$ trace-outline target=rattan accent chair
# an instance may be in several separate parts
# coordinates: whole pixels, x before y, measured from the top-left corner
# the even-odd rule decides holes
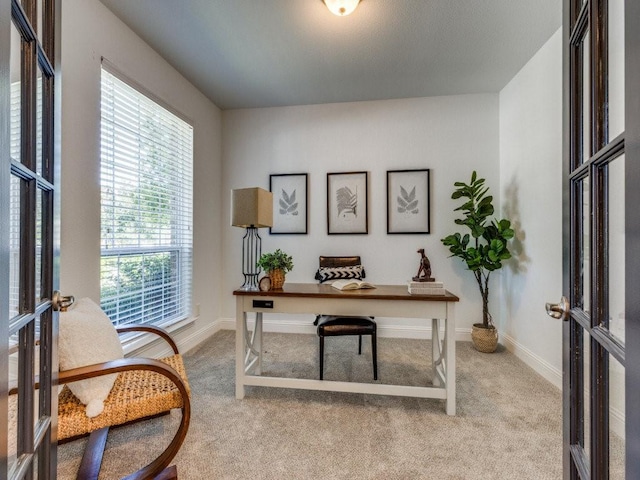
[[[315,318],[314,325],[317,325],[317,332],[319,339],[319,379],[323,381],[324,359],[324,341],[325,337],[333,336],[358,335],[358,354],[362,354],[362,335],[371,335],[371,341],[372,357],[374,380],[377,380],[377,325],[373,318],[368,316],[342,316],[324,315],[320,314]],[[323,268],[335,268],[361,266],[361,260],[359,256],[319,256],[319,267]],[[321,283],[326,281],[321,274],[319,268],[315,278]],[[364,278],[365,273],[363,268],[361,278]]]
[[[119,373],[117,378],[104,404],[104,412],[90,419],[85,412],[85,407],[73,394],[66,385],[59,396],[58,417],[58,442],[66,442],[88,435],[90,436],[77,476],[78,479],[97,479],[100,469],[109,428],[160,416],[178,408],[182,410],[182,418],[173,439],[163,452],[152,462],[130,475],[125,479],[166,479],[177,478],[177,468],[169,465],[179,450],[186,436],[190,419],[190,390],[182,358],[175,343],[166,331],[153,325],[118,327],[118,333],[141,331],[158,335],[167,342],[173,351],[173,355],[159,360],[144,358],[126,358],[59,372],[59,383],[64,384],[108,374]]]

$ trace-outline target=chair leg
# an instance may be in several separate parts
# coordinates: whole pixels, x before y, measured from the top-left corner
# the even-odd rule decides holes
[[[174,465],[168,467],[155,477],[154,476],[154,480],[176,480],[178,477],[177,471],[177,467]]]
[[[89,437],[89,440],[85,449],[77,475],[77,479],[86,480],[96,480],[98,479],[109,430],[108,426],[92,432]]]
[[[324,356],[324,336],[319,336],[319,379],[323,381],[323,376]]]
[[[373,373],[374,371],[374,380],[377,380],[378,376],[377,371],[377,342],[376,335],[375,333],[371,335],[372,349]]]
[[[360,355],[362,351],[362,335],[359,335],[358,338],[358,354]]]

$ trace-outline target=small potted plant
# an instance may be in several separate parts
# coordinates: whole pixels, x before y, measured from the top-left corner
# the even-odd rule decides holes
[[[482,298],[482,323],[473,324],[472,337],[475,348],[483,352],[491,353],[497,348],[498,334],[489,311],[489,280],[491,273],[502,268],[502,261],[511,257],[507,244],[508,240],[514,237],[514,231],[511,227],[511,222],[506,219],[497,220],[488,218],[494,214],[493,197],[488,194],[489,188],[484,186],[485,179],[479,178],[474,170],[469,184],[462,182],[455,182],[455,189],[451,196],[453,200],[465,199],[464,203],[454,210],[463,212],[463,218],[456,219],[454,223],[467,227],[471,232],[463,235],[456,233],[449,235],[441,240],[449,249],[452,255],[464,261],[468,269],[472,271],[477,282]]]
[[[285,279],[285,274],[293,269],[293,264],[292,257],[283,252],[279,248],[275,252],[262,254],[258,260],[257,265],[264,270],[271,280],[271,289],[282,289]]]

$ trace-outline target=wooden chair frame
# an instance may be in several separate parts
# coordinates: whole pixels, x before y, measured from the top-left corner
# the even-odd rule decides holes
[[[182,417],[174,437],[166,448],[154,461],[125,477],[125,480],[138,480],[154,478],[158,480],[177,478],[177,468],[168,466],[179,450],[186,436],[191,416],[190,394],[187,386],[180,375],[175,369],[159,360],[139,357],[130,357],[76,368],[59,372],[58,383],[63,384],[111,374],[137,370],[146,370],[165,376],[176,386],[182,399]],[[105,445],[110,426],[106,426],[88,433],[89,437],[77,475],[77,479],[97,479],[100,471]],[[139,332],[151,333],[160,337],[168,343],[175,355],[180,355],[177,346],[168,333],[161,328],[150,325],[138,325],[117,328],[118,333]],[[86,434],[62,440],[62,443],[86,436]],[[134,420],[130,423],[152,418],[159,415],[155,415]],[[12,388],[9,394],[17,394],[17,388]]]

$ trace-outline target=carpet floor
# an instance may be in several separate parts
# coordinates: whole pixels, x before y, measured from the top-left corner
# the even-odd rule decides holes
[[[559,391],[504,348],[493,354],[478,353],[469,342],[457,342],[457,416],[446,416],[442,400],[254,387],[248,387],[244,400],[235,400],[235,339],[233,331],[221,331],[184,356],[192,392],[192,419],[186,440],[174,461],[181,479],[451,479],[562,479],[562,405]],[[180,418],[180,412],[111,431],[100,479],[121,478],[155,457],[168,443]],[[380,383],[427,385],[432,381],[428,366],[432,346],[428,340],[378,338],[379,378]],[[302,378],[317,378],[317,336],[311,335],[265,333],[263,373]],[[370,350],[365,336],[362,355],[357,355],[356,337],[334,337],[326,340],[325,380],[373,381]],[[59,479],[74,479],[86,439],[59,446]]]

